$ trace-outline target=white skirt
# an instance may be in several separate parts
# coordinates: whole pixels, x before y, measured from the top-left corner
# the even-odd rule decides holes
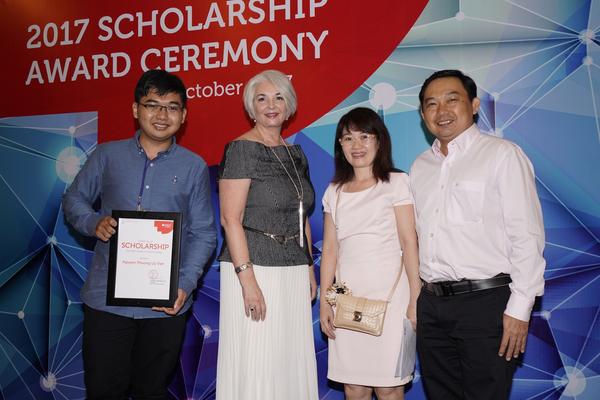
[[[266,317],[264,321],[256,322],[245,316],[241,287],[231,262],[220,262],[220,302],[216,400],[318,400],[317,372],[312,325],[309,273],[307,265],[275,267],[266,267],[254,265],[254,272],[266,302]]]

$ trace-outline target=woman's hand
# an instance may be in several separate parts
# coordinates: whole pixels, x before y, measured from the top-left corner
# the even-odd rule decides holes
[[[321,301],[320,306],[320,324],[322,332],[330,339],[336,339],[335,332],[335,328],[333,324],[334,318],[334,314],[332,306],[325,301]]]
[[[415,304],[411,302],[408,306],[406,316],[411,322],[413,328],[416,332],[417,326],[417,321],[416,304]]]
[[[242,284],[242,294],[244,302],[245,313],[247,317],[251,317],[253,321],[263,321],[266,316],[266,304],[261,290],[255,278],[253,276],[252,279],[245,280]],[[247,271],[244,271],[240,273],[241,275]]]
[[[314,265],[310,265],[309,268],[309,279],[310,285],[311,301],[315,299],[317,295],[317,284],[314,269]]]

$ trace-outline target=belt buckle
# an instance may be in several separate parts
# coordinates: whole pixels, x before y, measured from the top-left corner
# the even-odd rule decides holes
[[[272,234],[271,237],[277,242],[281,245],[283,245],[287,243],[287,239],[286,237],[282,235],[278,235]]]
[[[443,296],[450,296],[455,294],[454,289],[452,285],[452,282],[440,282],[440,288],[441,286]]]

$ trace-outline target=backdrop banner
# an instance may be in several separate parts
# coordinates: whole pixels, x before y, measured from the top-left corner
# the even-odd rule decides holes
[[[600,392],[600,188],[598,181],[600,157],[600,0],[412,0],[213,0],[81,1],[77,0],[1,0],[0,9],[3,102],[0,111],[0,323],[0,400],[86,398],[81,354],[83,313],[79,292],[85,280],[96,240],[76,233],[66,222],[61,207],[62,195],[98,143],[131,137],[136,127],[132,114],[134,85],[144,70],[158,67],[178,74],[187,86],[189,116],[177,141],[200,155],[209,163],[215,220],[220,221],[216,174],[225,144],[253,126],[243,110],[242,93],[247,79],[264,69],[278,69],[289,75],[298,93],[298,112],[282,132],[289,142],[300,145],[307,156],[317,204],[310,220],[317,277],[322,246],[323,214],[319,203],[332,176],[335,127],[340,117],[354,107],[369,107],[380,113],[390,131],[395,166],[407,172],[416,157],[431,146],[432,138],[420,120],[418,94],[423,82],[434,70],[460,68],[477,82],[480,106],[478,125],[483,133],[505,138],[520,146],[532,162],[544,217],[547,261],[545,293],[534,305],[526,350],[514,378],[511,399],[597,399]],[[220,289],[218,263],[211,258],[194,299],[181,356],[168,392],[171,399],[213,400],[215,395]],[[327,339],[320,331],[318,301],[312,306],[320,399],[343,400],[342,386],[327,380]],[[418,364],[413,382],[405,388],[407,400],[425,400]],[[224,240],[219,228],[219,248]]]
[[[368,5],[359,0],[332,1],[328,0],[210,1],[159,1],[128,2],[112,0],[92,4],[74,0],[44,1],[2,1],[0,19],[2,37],[11,39],[2,43],[3,59],[6,89],[28,101],[10,101],[0,112],[1,116],[90,111],[98,111],[100,141],[128,137],[133,127],[130,109],[135,83],[144,70],[159,68],[176,73],[184,80],[190,100],[187,125],[181,143],[203,156],[210,165],[219,161],[224,144],[248,129],[250,121],[245,118],[241,98],[244,84],[250,77],[267,68],[277,69],[289,75],[297,89],[302,105],[287,132],[295,132],[309,125],[353,92],[383,62],[412,26],[426,4],[425,0],[406,2],[383,0]]]

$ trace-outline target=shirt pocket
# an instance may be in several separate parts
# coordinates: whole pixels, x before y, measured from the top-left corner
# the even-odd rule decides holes
[[[447,216],[449,221],[457,224],[476,223],[481,223],[483,219],[483,211],[484,199],[485,183],[476,181],[456,181],[450,191],[450,196],[447,209]]]
[[[153,190],[151,200],[151,210],[156,211],[168,211],[179,212],[187,210],[191,193],[190,192],[192,185],[189,181],[191,179],[185,174],[178,174],[177,171],[170,171],[169,173],[159,174],[152,179]]]

